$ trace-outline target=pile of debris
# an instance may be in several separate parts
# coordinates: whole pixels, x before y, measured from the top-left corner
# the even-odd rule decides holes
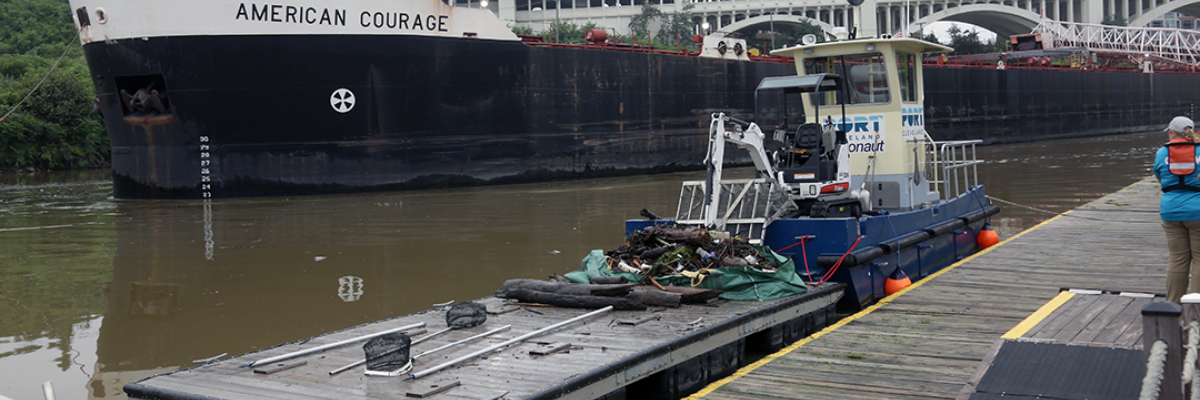
[[[750,267],[766,272],[772,272],[780,267],[761,254],[759,249],[749,244],[743,238],[716,238],[717,235],[703,227],[691,226],[651,226],[630,235],[626,244],[604,253],[612,262],[611,268],[615,271],[630,273],[650,278],[680,274],[685,272],[697,272],[726,267]]]
[[[761,299],[804,292],[806,288],[793,271],[787,258],[778,256],[765,247],[751,245],[741,238],[730,238],[702,227],[688,226],[651,226],[631,234],[624,245],[605,252],[596,249],[585,259],[583,270],[566,274],[567,282],[521,279],[509,280],[495,293],[496,297],[515,299],[521,302],[583,308],[597,308],[611,305],[618,310],[642,310],[647,305],[677,307],[681,304],[705,302],[724,293],[723,299]],[[705,281],[709,275],[721,277]],[[781,270],[782,262],[790,266]],[[768,291],[766,286],[777,288]]]

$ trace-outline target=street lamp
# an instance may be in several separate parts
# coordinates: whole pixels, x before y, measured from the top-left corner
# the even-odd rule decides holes
[[[701,28],[702,28],[704,34],[707,35],[709,32],[709,28],[712,26],[706,21],[701,24]]]
[[[482,0],[480,3],[481,8],[487,8],[489,4],[488,0]]]
[[[555,36],[554,43],[560,43],[559,31],[561,28],[560,15],[559,11],[561,4],[561,0],[552,0],[555,4],[556,15],[554,31]]]

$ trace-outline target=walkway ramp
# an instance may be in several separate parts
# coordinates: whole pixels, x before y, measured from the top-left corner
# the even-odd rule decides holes
[[[747,398],[828,399],[957,399],[999,339],[1060,293],[1062,287],[1127,292],[1159,293],[1165,290],[1166,241],[1157,214],[1160,191],[1151,177],[1021,233],[967,259],[777,353],[771,355],[698,392],[693,398],[742,400]]]
[[[1123,55],[1138,61],[1164,61],[1190,66],[1200,66],[1200,32],[1189,30],[1166,28],[1128,27],[1066,22],[1043,19],[1032,33],[1042,35],[1043,46],[1047,49],[1077,47],[1082,47],[1094,53]]]

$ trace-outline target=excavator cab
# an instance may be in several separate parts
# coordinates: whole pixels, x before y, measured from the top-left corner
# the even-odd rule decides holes
[[[765,78],[756,90],[756,120],[763,126],[775,126],[774,146],[767,145],[774,163],[782,174],[782,181],[787,184],[825,182],[838,180],[838,162],[841,145],[847,143],[845,132],[838,129],[839,125],[830,123],[822,125],[819,105],[814,104],[814,113],[811,122],[803,112],[803,94],[823,92],[837,92],[845,90],[844,80],[839,75],[826,73],[808,75]],[[789,119],[799,125],[794,132],[788,132]]]

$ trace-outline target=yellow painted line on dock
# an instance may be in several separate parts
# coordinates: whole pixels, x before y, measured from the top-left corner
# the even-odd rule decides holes
[[[1001,337],[1003,339],[1012,339],[1019,338],[1047,317],[1076,294],[1068,291],[1064,291],[1045,304],[1027,318]]]
[[[842,319],[818,332],[796,342],[747,366],[740,369],[731,375],[709,385],[697,392],[685,398],[685,400],[695,400],[703,397],[725,385],[738,379],[769,363],[778,358],[788,354],[809,343],[857,319],[867,315],[884,305],[940,275],[1010,242],[1063,216],[1072,212],[1072,210],[1053,217],[1015,235],[993,246],[978,252],[943,269],[879,301],[875,304],[857,313]]]

